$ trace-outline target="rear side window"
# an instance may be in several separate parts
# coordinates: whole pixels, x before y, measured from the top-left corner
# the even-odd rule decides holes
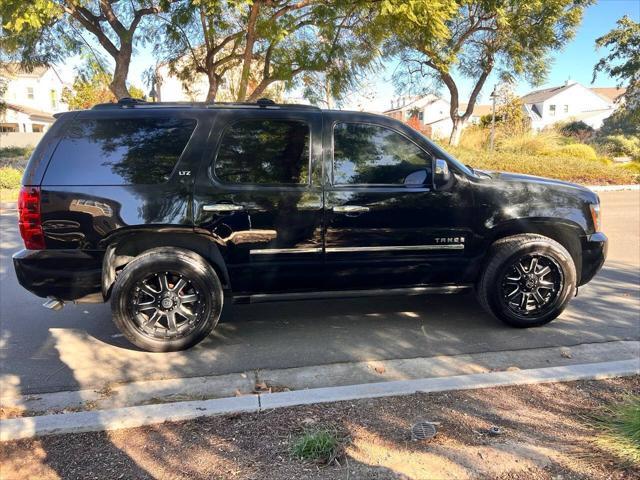
[[[168,179],[196,126],[196,119],[162,118],[130,118],[124,119],[75,120],[69,127],[64,138],[59,142],[46,173],[44,182],[49,185],[111,185],[154,184],[163,183]]]
[[[382,126],[360,123],[339,123],[334,126],[333,185],[392,185],[421,186],[431,183],[431,157],[411,140],[392,130]]]
[[[308,124],[299,121],[281,120],[247,120],[233,124],[224,134],[219,147],[214,167],[215,176],[224,183],[237,184],[292,185],[308,184],[310,153],[309,149],[310,131]]]

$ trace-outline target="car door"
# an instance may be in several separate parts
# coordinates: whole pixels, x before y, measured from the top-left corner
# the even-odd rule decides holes
[[[325,258],[328,289],[398,288],[457,282],[469,261],[465,254],[466,242],[470,234],[472,200],[468,183],[463,176],[454,175],[448,185],[435,189],[433,183],[433,156],[430,152],[428,142],[415,131],[391,119],[365,114],[336,113],[325,113],[324,159],[325,165]]]
[[[195,224],[198,229],[214,236],[226,263],[234,293],[275,293],[318,288],[322,279],[322,229],[323,201],[321,181],[322,118],[319,110],[303,109],[285,111],[273,109],[236,109],[221,109],[214,122],[210,145],[211,155],[206,168],[197,178],[194,196]]]

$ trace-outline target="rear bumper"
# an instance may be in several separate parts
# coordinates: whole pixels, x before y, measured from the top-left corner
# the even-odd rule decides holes
[[[608,240],[605,234],[601,232],[599,232],[586,236],[583,241],[582,260],[582,272],[580,281],[580,285],[583,285],[587,283],[596,275],[603,265],[606,259],[608,247]]]
[[[40,297],[53,297],[68,301],[82,301],[90,298],[94,301],[102,299],[101,291],[102,261],[103,252],[91,252],[75,250],[22,250],[13,255],[13,262],[17,277],[21,286]]]

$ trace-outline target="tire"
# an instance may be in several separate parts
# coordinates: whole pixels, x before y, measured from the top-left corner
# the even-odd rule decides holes
[[[575,292],[577,279],[575,264],[569,252],[560,244],[554,240],[544,236],[535,234],[523,234],[507,237],[496,241],[491,247],[488,262],[477,285],[476,292],[480,303],[484,309],[510,326],[521,328],[541,326],[552,321],[562,313]],[[550,271],[544,274],[546,267]]]
[[[189,250],[169,247],[159,247],[147,251],[134,258],[118,275],[112,292],[111,305],[114,324],[131,343],[144,350],[154,352],[168,352],[188,349],[202,340],[215,328],[221,314],[223,303],[223,292],[221,283],[214,269],[199,255]]]

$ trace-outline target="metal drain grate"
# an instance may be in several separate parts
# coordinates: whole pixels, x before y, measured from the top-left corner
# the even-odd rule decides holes
[[[424,421],[421,421],[414,424],[411,428],[411,434],[413,440],[428,440],[434,437],[437,431],[435,425],[432,423]]]

